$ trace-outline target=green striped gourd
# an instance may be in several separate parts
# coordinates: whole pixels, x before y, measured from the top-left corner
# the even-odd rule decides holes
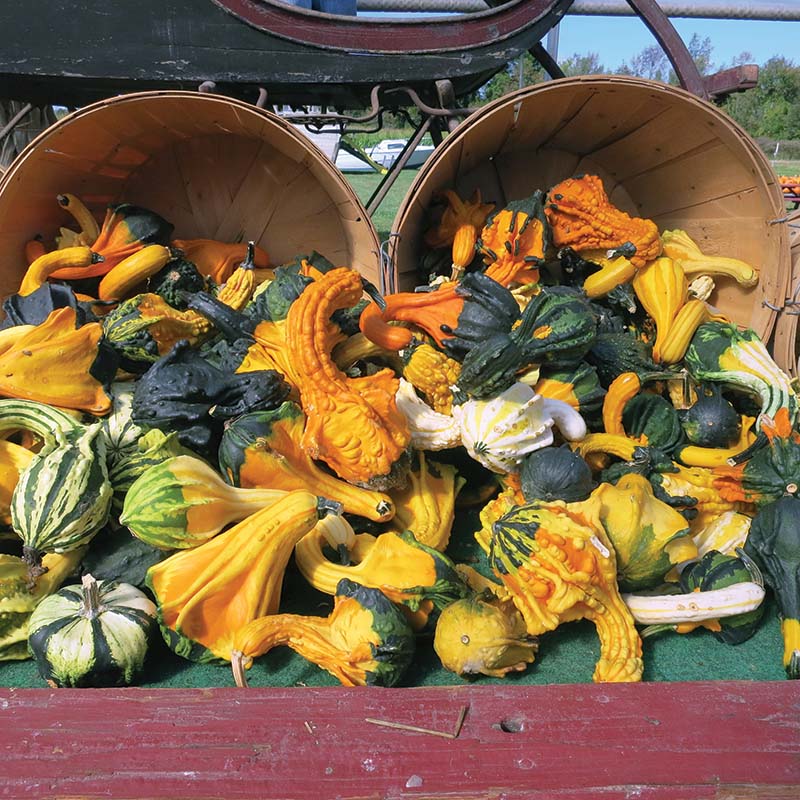
[[[43,599],[30,617],[28,645],[41,675],[50,685],[61,687],[98,687],[131,684],[143,667],[149,641],[156,624],[156,606],[144,593],[130,585],[95,580],[91,575],[84,575],[81,585],[71,585]]]
[[[242,520],[255,512],[272,504],[286,495],[286,491],[280,490],[239,488],[228,485],[217,472],[199,458],[182,455],[164,461],[149,468],[134,481],[126,495],[120,522],[128,527],[133,534],[149,545],[167,550],[186,549],[198,546],[217,535],[228,524]]]
[[[0,405],[0,431],[23,429],[31,431],[42,439],[42,447],[21,474],[11,500],[11,519],[13,528],[23,540],[23,557],[31,566],[33,575],[40,574],[41,554],[67,552],[87,543],[107,520],[112,492],[107,473],[104,441],[100,434],[102,423],[98,422],[85,426],[67,413],[33,401],[15,400],[1,400]]]

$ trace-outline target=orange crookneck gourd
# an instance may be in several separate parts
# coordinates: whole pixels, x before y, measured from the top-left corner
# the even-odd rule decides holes
[[[650,220],[630,216],[613,205],[608,198],[601,179],[595,175],[586,174],[578,177],[568,178],[550,189],[547,198],[545,213],[552,230],[553,243],[557,248],[570,247],[577,252],[600,249],[616,249],[629,242],[636,247],[636,253],[630,257],[631,263],[638,268],[659,256],[662,249],[662,244],[656,224]]]
[[[440,193],[447,203],[439,224],[429,230],[424,237],[425,243],[431,248],[440,248],[451,246],[454,272],[462,271],[473,259],[476,252],[475,248],[479,233],[485,224],[488,216],[494,208],[494,203],[482,203],[480,189],[476,189],[469,200],[462,200],[455,191],[448,189]]]
[[[29,465],[34,456],[33,452],[19,445],[4,439],[0,439],[0,524],[7,526],[11,525],[10,509],[13,492],[18,482],[20,472]]]
[[[490,217],[481,231],[477,244],[486,265],[485,275],[505,287],[517,283],[537,282],[539,275],[538,266],[544,261],[544,253],[548,245],[548,230],[542,210],[541,191],[529,198],[513,203]],[[410,345],[414,335],[411,329],[389,324],[393,322],[407,323],[425,332],[441,348],[458,325],[467,292],[459,291],[459,281],[446,281],[431,291],[405,292],[388,295],[385,299],[385,308],[381,310],[373,302],[363,311],[360,321],[360,327],[365,336],[380,346],[390,350],[400,350]]]
[[[298,388],[302,407],[308,417],[301,444],[311,458],[323,460],[341,479],[382,491],[402,480],[407,462],[410,433],[406,417],[398,410],[395,397],[400,381],[389,368],[361,378],[348,378],[332,361],[331,316],[337,309],[351,307],[360,301],[363,291],[362,277],[354,270],[342,267],[329,271],[307,286],[290,308],[286,320],[286,340],[291,358],[292,373],[289,377]]]
[[[316,590],[333,595],[340,580],[346,578],[365,586],[380,589],[391,601],[400,605],[415,630],[424,628],[435,608],[441,609],[454,600],[466,596],[468,590],[452,561],[443,553],[417,541],[410,530],[399,534],[389,531],[375,537],[367,533],[356,534],[344,517],[329,518],[323,520],[295,546],[295,560],[300,572]],[[326,545],[339,554],[337,562],[329,561],[325,553]]]
[[[333,611],[325,618],[285,613],[265,616],[252,621],[236,632],[232,644],[231,663],[237,686],[247,686],[244,670],[252,664],[253,659],[280,645],[286,645],[308,660],[329,672],[345,686],[362,686],[367,685],[392,686],[399,682],[412,660],[415,648],[414,634],[402,612],[377,589],[363,586],[344,578],[337,584]]]
[[[525,620],[528,634],[535,636],[553,630],[562,623],[587,618],[595,624],[600,641],[600,658],[593,673],[596,682],[631,682],[641,680],[643,668],[641,644],[632,615],[622,600],[616,581],[617,563],[613,548],[601,526],[594,527],[582,516],[558,505],[535,502],[514,508],[494,523],[489,558],[492,568],[507,590]]]
[[[211,239],[174,239],[170,244],[176,248],[182,251],[187,259],[193,263],[201,274],[212,279],[216,284],[223,284],[245,259],[248,254],[248,242],[230,243],[222,242]],[[258,246],[254,246],[253,253],[253,264],[256,269],[263,270],[269,267],[270,262],[268,253]]]
[[[76,328],[76,312],[72,308],[64,307],[51,312],[42,324],[27,327],[25,334],[16,338],[11,345],[0,354],[0,396],[37,401],[62,408],[81,410],[101,417],[111,410],[111,400],[100,381],[92,373],[103,358],[98,346],[102,335],[102,326],[97,323],[88,323]]]

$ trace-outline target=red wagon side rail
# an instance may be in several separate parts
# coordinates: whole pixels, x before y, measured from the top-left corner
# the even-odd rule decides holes
[[[760,798],[778,800],[800,797],[800,684],[791,682],[701,683],[471,687],[386,690],[322,688],[254,690],[1,690],[0,703],[3,725],[0,734],[0,796],[38,798],[285,798],[295,800],[330,798],[503,798],[683,800],[705,798]]]

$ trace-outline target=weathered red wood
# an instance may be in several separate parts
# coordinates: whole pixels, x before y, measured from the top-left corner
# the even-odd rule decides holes
[[[440,18],[364,18],[325,15],[289,5],[262,0],[212,0],[218,5],[241,20],[258,29],[289,40],[322,47],[376,53],[439,52],[499,43],[507,38],[518,36],[519,32],[531,28],[543,35],[566,11],[572,0],[512,0],[489,10],[465,15],[451,15]]]
[[[0,690],[0,797],[210,798],[277,797],[301,800],[327,798],[586,798],[658,800],[685,798],[795,798],[800,796],[800,684],[789,682],[731,682],[618,685],[560,685],[541,687],[468,687],[386,690],[371,689],[45,690]],[[469,709],[458,737],[452,740],[425,733],[380,727],[364,720],[374,718],[452,733],[463,706]]]

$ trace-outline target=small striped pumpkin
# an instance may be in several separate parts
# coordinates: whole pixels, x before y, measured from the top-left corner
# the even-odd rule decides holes
[[[150,639],[156,624],[156,606],[144,593],[129,584],[95,580],[91,575],[84,575],[81,585],[68,586],[42,600],[31,615],[28,630],[28,647],[37,664],[41,676],[53,687],[95,687],[130,685],[142,670]]]

